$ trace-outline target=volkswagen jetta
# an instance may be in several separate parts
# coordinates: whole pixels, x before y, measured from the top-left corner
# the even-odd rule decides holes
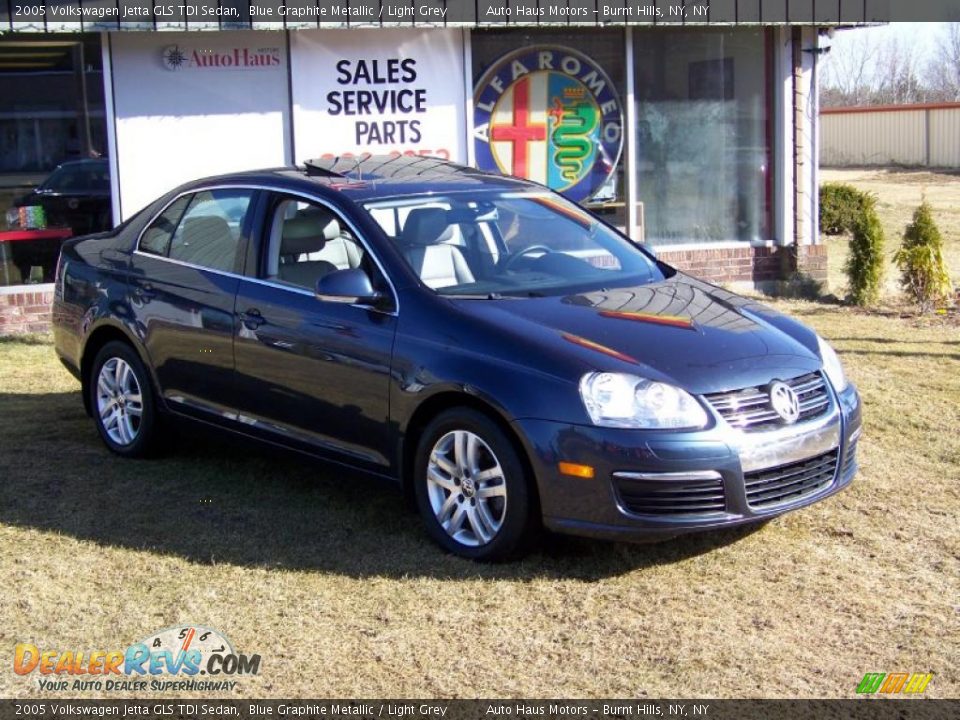
[[[426,158],[371,157],[310,162],[306,166],[226,175],[187,184],[165,195],[114,230],[65,244],[56,277],[54,324],[57,354],[82,383],[84,403],[108,448],[120,456],[146,455],[164,442],[161,426],[190,418],[401,482],[420,511],[428,534],[450,552],[477,559],[500,559],[518,550],[537,527],[604,538],[665,538],[692,531],[760,522],[825,498],[849,484],[856,470],[855,450],[861,427],[859,397],[832,348],[806,326],[771,309],[679,272],[583,209],[538,185]]]

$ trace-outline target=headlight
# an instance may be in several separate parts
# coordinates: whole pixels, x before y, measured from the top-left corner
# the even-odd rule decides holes
[[[696,429],[706,425],[708,418],[704,409],[689,393],[672,385],[627,374],[594,372],[583,375],[579,387],[581,397],[588,414],[595,425],[606,427],[655,429]]]
[[[834,349],[824,340],[818,335],[819,352],[823,365],[823,369],[837,393],[841,392],[847,388],[848,384],[843,368],[842,364]]]

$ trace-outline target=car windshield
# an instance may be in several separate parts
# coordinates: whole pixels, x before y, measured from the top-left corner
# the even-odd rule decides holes
[[[535,296],[642,284],[662,280],[664,276],[656,264],[630,241],[576,205],[555,194],[548,192],[461,194],[403,197],[366,203],[364,207],[398,248],[412,269],[426,285],[444,296]]]

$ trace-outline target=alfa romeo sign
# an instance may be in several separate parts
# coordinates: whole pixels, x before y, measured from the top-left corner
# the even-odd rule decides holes
[[[503,56],[486,71],[475,88],[474,140],[478,167],[540,182],[576,201],[589,199],[601,188],[617,167],[623,144],[623,110],[614,85],[603,69],[587,56],[573,49],[557,46],[522,49]]]

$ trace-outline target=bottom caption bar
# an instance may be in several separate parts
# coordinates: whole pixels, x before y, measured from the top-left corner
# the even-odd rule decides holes
[[[762,720],[833,718],[876,720],[936,720],[960,717],[960,700],[915,699],[907,700],[864,699],[840,700],[509,700],[169,700],[0,700],[0,719],[25,718],[32,720],[92,717],[145,718],[164,720],[223,718],[261,719],[265,718],[328,719],[350,718],[431,719],[555,718],[616,718],[624,720],[654,718],[708,718],[712,720]]]

